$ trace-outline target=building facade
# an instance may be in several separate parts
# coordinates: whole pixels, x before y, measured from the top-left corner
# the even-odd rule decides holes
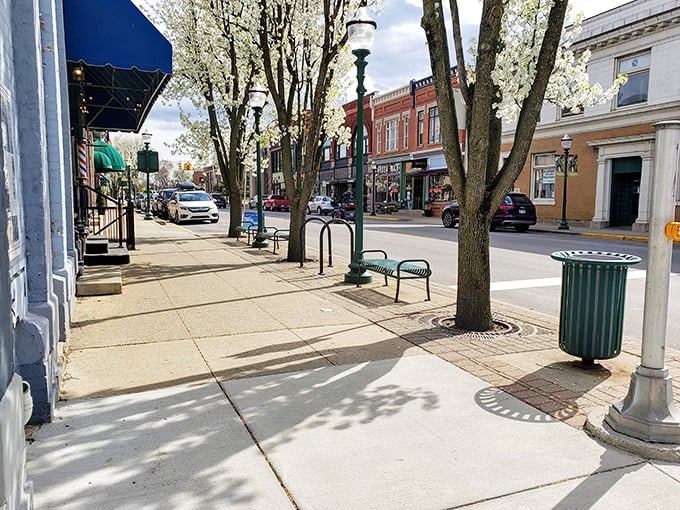
[[[71,315],[75,306],[76,277],[82,270],[78,228],[84,224],[79,201],[88,194],[82,184],[93,176],[94,156],[91,129],[138,131],[171,71],[171,47],[150,44],[161,33],[153,33],[140,19],[151,25],[129,0],[110,0],[106,17],[102,17],[100,5],[72,0],[0,0],[0,181],[4,187],[0,195],[0,325],[0,510],[32,509],[32,491],[25,472],[25,447],[24,426],[27,422],[40,423],[52,420],[58,396],[60,372],[58,344],[69,335]],[[147,69],[148,60],[127,66],[122,61],[115,80],[111,80],[117,62],[97,60],[100,56],[138,55],[143,50],[154,57],[165,53],[164,71]],[[118,45],[92,38],[112,35],[119,38]],[[125,45],[139,49],[136,54],[118,50]],[[111,23],[116,30],[105,30],[104,24]]]
[[[562,154],[560,140],[566,133],[574,140],[570,152],[578,156],[577,172],[567,172],[566,216],[569,222],[577,222],[597,228],[620,227],[638,231],[648,231],[651,204],[650,185],[654,169],[655,145],[654,123],[680,119],[680,91],[674,71],[676,65],[680,65],[680,4],[673,0],[637,0],[585,20],[582,32],[573,45],[576,52],[588,49],[593,53],[587,68],[592,83],[610,84],[619,73],[628,74],[628,81],[612,100],[585,109],[580,113],[564,112],[552,105],[544,105],[524,169],[516,183],[516,188],[529,195],[535,204],[539,218],[556,219],[561,217],[565,189],[563,176],[556,175],[554,156]],[[510,126],[504,132],[504,151],[509,151],[513,132]]]

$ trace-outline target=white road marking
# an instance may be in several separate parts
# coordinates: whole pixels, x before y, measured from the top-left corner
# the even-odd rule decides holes
[[[503,291],[524,289],[531,288],[537,288],[555,286],[561,286],[561,277],[551,277],[549,278],[533,279],[509,281],[495,282],[491,282],[491,291]],[[640,270],[630,269],[627,273],[627,280],[645,279],[646,275],[646,270]],[[671,276],[678,276],[674,273],[671,273]],[[456,288],[456,286],[454,285],[449,288]]]

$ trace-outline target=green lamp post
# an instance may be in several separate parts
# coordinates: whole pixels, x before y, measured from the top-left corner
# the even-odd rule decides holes
[[[255,85],[249,92],[249,106],[254,110],[256,142],[256,162],[257,200],[257,219],[258,217],[257,231],[252,246],[259,248],[267,247],[268,243],[264,236],[266,229],[264,223],[264,218],[262,200],[261,152],[260,143],[260,120],[263,108],[266,101],[267,91],[261,85]]]
[[[355,136],[356,173],[355,178],[356,187],[355,196],[355,245],[352,252],[352,260],[349,265],[349,272],[345,274],[344,282],[349,283],[369,283],[372,278],[366,271],[360,272],[358,257],[363,250],[364,176],[364,95],[365,91],[364,84],[364,73],[367,63],[365,59],[370,53],[377,25],[367,14],[366,8],[362,6],[357,11],[355,17],[347,22],[348,43],[353,53],[356,57],[355,64],[357,68],[357,125]]]
[[[153,135],[145,131],[142,135],[145,147],[144,146],[145,160],[145,166],[143,170],[146,172],[146,209],[144,217],[144,220],[153,220],[153,216],[151,212],[150,205],[150,171],[151,173],[149,162],[149,147],[152,136]]]
[[[569,153],[572,143],[572,138],[566,133],[561,140],[561,145],[563,149],[563,155],[561,156],[563,173],[563,186],[562,209],[562,216],[557,229],[564,230],[568,230],[569,226],[566,217],[567,191],[567,182],[570,159]]]

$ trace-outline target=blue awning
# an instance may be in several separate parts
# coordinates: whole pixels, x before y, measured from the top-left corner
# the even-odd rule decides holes
[[[153,104],[167,83],[172,73],[172,47],[166,39],[130,0],[108,0],[105,4],[91,0],[64,0],[64,20],[65,44],[72,118],[72,122],[82,128],[102,130],[139,131]],[[73,72],[80,69],[80,75]]]

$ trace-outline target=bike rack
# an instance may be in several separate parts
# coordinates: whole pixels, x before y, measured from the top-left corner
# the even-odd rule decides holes
[[[328,243],[328,267],[332,267],[332,238],[330,224],[345,224],[349,230],[350,240],[350,259],[354,250],[354,232],[352,226],[348,221],[341,219],[337,219],[325,220],[321,218],[315,217],[309,218],[300,226],[300,267],[303,267],[306,253],[306,227],[309,222],[316,221],[324,224],[320,232],[319,242],[320,258],[320,270],[319,275],[323,275],[323,258],[324,246],[323,237],[324,231],[327,231]]]
[[[350,259],[352,259],[352,255],[354,252],[354,232],[351,225],[348,221],[341,219],[333,219],[326,222],[326,224],[322,227],[319,238],[320,252],[320,270],[319,275],[323,275],[323,236],[324,230],[328,230],[329,246],[329,259],[328,266],[332,268],[332,250],[330,230],[330,224],[345,224],[349,230],[350,236]]]
[[[313,217],[305,220],[300,228],[300,266],[298,267],[303,267],[306,254],[306,228],[307,224],[314,221],[323,223],[325,226],[326,222],[323,218],[317,217]],[[331,234],[329,229],[328,235],[329,241],[329,247],[331,240]],[[321,258],[323,258],[323,254],[321,254]]]

